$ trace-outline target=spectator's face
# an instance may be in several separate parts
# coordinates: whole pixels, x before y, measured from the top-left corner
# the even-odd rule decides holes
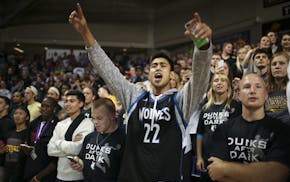
[[[23,69],[21,73],[21,76],[25,78],[28,77],[29,74],[28,69]]]
[[[290,35],[287,34],[282,36],[281,45],[284,49],[290,49]]]
[[[24,110],[20,109],[16,109],[16,110],[13,115],[13,118],[16,125],[20,125],[26,122],[29,118],[27,114]]]
[[[136,76],[136,72],[134,67],[131,67],[130,69],[130,73],[131,77],[135,77]]]
[[[0,98],[0,113],[2,113],[4,111],[8,111],[9,106],[8,106],[3,98]]]
[[[143,74],[143,73],[142,69],[138,69],[140,68],[136,69],[136,76],[142,76]]]
[[[211,63],[211,64],[216,65],[219,60],[221,60],[221,56],[216,54],[214,54],[213,56],[212,54]]]
[[[215,93],[219,95],[221,95],[225,93],[226,92],[227,92],[229,86],[227,80],[227,76],[225,75],[219,74],[215,74],[217,75],[214,75],[212,83],[212,88],[214,92]]]
[[[50,89],[48,89],[47,96],[48,97],[50,97],[56,100],[57,102],[59,98],[59,96],[57,94],[57,93]]]
[[[262,78],[259,76],[255,74],[250,74],[245,76],[244,76],[242,80],[240,82],[240,90],[238,94],[239,99],[242,103],[243,105],[243,109],[249,109],[254,110],[263,108],[265,102],[268,97],[268,95],[266,89],[265,84]]]
[[[238,57],[240,61],[243,61],[247,53],[247,49],[243,48],[240,48],[237,53],[237,57]]]
[[[64,106],[68,115],[71,116],[80,111],[83,106],[83,102],[79,101],[75,95],[69,95],[65,97],[67,98],[66,99],[64,105]]]
[[[1,89],[5,89],[6,88],[6,84],[5,81],[1,80],[3,81],[0,81],[0,87]]]
[[[55,109],[53,106],[53,101],[50,99],[45,98],[42,102],[41,105],[41,114],[44,120],[46,120],[46,119],[51,117],[54,113]]]
[[[64,93],[69,90],[69,86],[65,85],[62,85],[61,89],[61,93]]]
[[[233,46],[232,44],[227,44],[226,46],[225,44],[224,51],[224,52],[228,54],[232,54]]]
[[[14,94],[13,92],[12,101],[13,103],[17,104],[21,104],[23,102],[23,98],[20,92],[15,92]]]
[[[282,55],[274,57],[272,61],[271,62],[271,72],[273,77],[276,78],[282,78],[287,76],[287,69],[289,62],[285,56]]]
[[[170,77],[170,87],[173,88],[177,88],[178,87],[178,83],[180,82],[179,76],[174,72],[171,72]]]
[[[24,95],[25,100],[26,102],[30,101],[34,99],[34,94],[30,89],[26,89]]]
[[[83,93],[85,97],[85,103],[87,104],[92,103],[95,98],[94,94],[93,96],[93,91],[89,88],[84,88],[83,91]]]
[[[251,51],[251,46],[247,44],[247,45],[244,46],[244,47],[247,51],[247,53],[250,49]]]
[[[85,81],[82,81],[81,84],[81,88],[84,89],[86,87],[90,86],[90,83]]]
[[[161,90],[166,87],[169,87],[170,76],[171,68],[169,63],[167,59],[163,58],[155,58],[151,63],[150,67],[149,78],[150,81],[153,87],[155,87],[155,89]]]
[[[268,66],[269,62],[268,56],[264,53],[259,53],[255,55],[254,60],[255,66],[260,69],[262,69]]]
[[[266,35],[269,37],[272,44],[276,44],[277,40],[276,34],[274,32],[270,32]]]
[[[263,36],[260,40],[260,48],[263,48],[261,49],[266,48],[270,48],[271,42],[269,37],[265,36]]]
[[[174,72],[178,74],[180,74],[181,70],[181,66],[177,64],[175,64],[174,67]]]
[[[186,61],[184,60],[178,60],[179,65],[180,63],[181,69],[186,69],[187,67]]]
[[[108,133],[115,125],[115,115],[109,112],[108,111],[104,106],[100,106],[100,107],[92,109],[92,120],[94,124],[97,131],[103,133]]]

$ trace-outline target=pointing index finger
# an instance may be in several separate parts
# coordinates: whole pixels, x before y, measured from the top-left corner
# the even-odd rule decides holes
[[[84,16],[80,3],[77,3],[77,12],[79,13],[80,17],[83,17]]]
[[[201,18],[199,14],[200,13],[195,12],[194,15],[194,19],[195,17],[196,21],[200,23],[201,22]]]

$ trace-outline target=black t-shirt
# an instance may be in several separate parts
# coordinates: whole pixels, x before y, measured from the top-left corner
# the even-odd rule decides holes
[[[280,121],[267,116],[260,120],[249,122],[245,120],[240,116],[229,121],[217,128],[212,138],[212,142],[213,150],[211,156],[215,156],[220,158],[224,160],[237,162],[244,163],[248,163],[262,161],[274,161],[282,163],[290,167],[290,130],[288,126]]]
[[[20,149],[20,144],[23,143],[28,143],[29,139],[29,129],[25,129],[19,132],[13,131],[9,134],[7,141],[7,147],[9,152],[7,154],[6,152],[5,163],[5,170],[4,181],[8,181],[10,180],[13,182],[20,182],[24,180],[24,170],[26,158],[26,156]]]
[[[85,118],[91,118],[91,108],[87,109],[82,109],[82,113],[84,114]]]
[[[207,109],[201,111],[200,117],[198,126],[197,133],[202,135],[203,157],[206,165],[207,167],[207,159],[211,156],[208,156],[212,147],[209,142],[209,139],[216,129],[217,126],[222,124],[230,119],[240,115],[241,113],[241,103],[234,100],[232,100],[230,106],[230,108],[225,108],[225,103],[218,105],[214,104],[212,105]]]
[[[85,137],[81,151],[79,157],[83,160],[84,164],[83,175],[84,173],[84,180],[87,182],[97,181],[104,182],[113,182],[117,181],[118,176],[122,159],[125,142],[125,135],[124,131],[118,128],[117,130],[112,133],[108,134],[102,134],[95,131],[91,133]]]
[[[226,103],[224,102],[225,103],[219,105],[215,104],[213,104],[207,109],[203,109],[200,115],[198,127],[197,132],[199,134],[203,134],[213,133],[215,130],[217,126],[222,124],[229,119],[233,118],[241,114],[241,103],[234,100],[232,100],[230,104],[230,108],[229,109],[225,107]]]
[[[15,131],[15,125],[12,119],[7,115],[3,117],[0,120],[0,145],[5,145],[8,137],[9,132],[13,131],[14,129]],[[0,154],[0,166],[4,166],[5,156],[5,154]]]

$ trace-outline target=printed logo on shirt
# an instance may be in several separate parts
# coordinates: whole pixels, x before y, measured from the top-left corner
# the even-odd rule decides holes
[[[141,121],[146,120],[150,120],[154,119],[154,121],[162,120],[169,121],[171,120],[170,109],[167,107],[165,107],[160,110],[156,110],[152,108],[151,108],[144,107],[139,110],[139,120]]]
[[[109,156],[111,154],[112,150],[119,150],[121,149],[121,145],[118,144],[116,147],[110,146],[109,147],[109,143],[107,143],[103,146],[101,146],[93,144],[88,143],[86,146],[86,149],[89,150],[85,155],[85,160],[87,160],[91,162],[91,164],[90,166],[93,171],[97,166],[103,173],[106,173],[106,168],[110,168],[111,166],[111,164]]]
[[[259,135],[255,135],[255,139],[251,139],[236,137],[228,137],[228,144],[227,144],[230,148],[230,158],[234,160],[242,161],[245,163],[251,162],[255,162],[263,160],[265,156],[264,151],[267,147],[267,142],[268,144],[269,139],[264,139]]]
[[[15,138],[9,138],[7,141],[7,146],[6,144],[8,151],[6,154],[6,161],[13,162],[18,162],[20,149],[20,143],[23,142],[19,139]]]
[[[90,114],[88,113],[86,113],[84,114],[85,118],[90,118]]]
[[[143,143],[145,143],[158,144],[160,141],[159,137],[159,133],[161,128],[159,122],[157,121],[164,121],[168,122],[171,121],[170,108],[168,107],[164,107],[160,110],[158,110],[151,108],[144,107],[139,109],[139,120],[144,122],[144,134]],[[153,120],[155,122],[150,122]]]
[[[228,111],[224,110],[220,112],[216,112],[204,113],[203,116],[204,126],[208,126],[211,125],[211,131],[214,132],[217,126],[218,125],[223,124],[223,122],[228,120],[229,116],[230,113]]]
[[[285,95],[283,96],[275,96],[269,97],[267,101],[266,102],[266,110],[274,112],[281,112],[287,108],[287,99]]]

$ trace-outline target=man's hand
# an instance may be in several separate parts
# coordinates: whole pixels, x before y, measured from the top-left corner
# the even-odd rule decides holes
[[[210,164],[207,168],[208,169],[208,173],[210,177],[213,181],[220,181],[226,177],[224,172],[225,170],[225,166],[226,162],[218,158],[214,157],[211,157],[207,160],[211,163]]]
[[[76,135],[73,140],[74,142],[81,141],[83,139],[83,135],[80,133]]]
[[[86,45],[90,47],[90,46],[94,45],[95,41],[95,39],[88,26],[87,21],[85,17],[81,7],[79,3],[77,3],[77,10],[74,11],[70,14],[69,19],[69,23],[74,27],[76,31],[80,33],[83,39],[86,44]]]
[[[200,15],[196,12],[195,14],[194,12],[194,18],[190,21],[194,24],[196,24],[195,27],[195,31],[193,32],[193,36],[198,39],[203,39],[208,38],[210,41],[212,37],[212,31],[210,27],[206,24],[201,21],[201,19]],[[186,30],[184,34],[187,36],[190,36],[192,33],[188,30]]]
[[[73,25],[76,31],[77,31],[82,35],[83,35],[88,31],[88,27],[87,22],[81,7],[79,3],[77,3],[77,10],[75,10],[70,14],[69,19],[69,23]]]
[[[82,172],[83,168],[83,163],[81,159],[76,156],[75,155],[74,160],[77,162],[71,162],[70,160],[70,164],[71,168],[80,172]]]

